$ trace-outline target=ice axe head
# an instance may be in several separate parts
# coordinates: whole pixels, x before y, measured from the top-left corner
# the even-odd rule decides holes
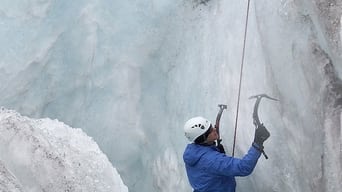
[[[223,110],[223,109],[227,109],[227,105],[222,104],[218,104],[218,107]]]
[[[278,101],[278,99],[273,98],[269,96],[266,94],[258,94],[260,95],[255,95],[248,98],[250,99],[257,98],[255,99],[259,100],[264,97],[272,100]]]

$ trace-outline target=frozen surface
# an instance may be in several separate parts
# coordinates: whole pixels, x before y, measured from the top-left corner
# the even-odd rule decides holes
[[[22,191],[28,192],[49,191],[53,192],[64,191],[94,191],[105,192],[109,191],[128,192],[127,188],[123,183],[120,176],[104,154],[100,150],[95,142],[83,132],[79,129],[74,129],[56,120],[46,119],[32,119],[22,116],[16,112],[1,108],[0,111],[0,161],[0,191],[5,192],[11,192]]]
[[[141,0],[137,1],[63,0],[3,0],[0,9],[0,104],[32,118],[52,118],[81,129],[94,139],[116,169],[131,192],[158,192],[191,191],[183,168],[182,155],[186,142],[182,128],[185,121],[194,116],[201,115],[214,120],[218,109],[216,104],[223,103],[228,104],[228,111],[223,114],[221,131],[226,151],[232,151],[233,128],[235,123],[237,98],[247,1],[201,0]],[[243,73],[238,125],[236,155],[241,156],[248,148],[253,138],[252,110],[254,104],[248,97],[257,94],[266,93],[281,100],[277,102],[266,100],[261,101],[259,112],[261,119],[271,132],[271,137],[264,145],[270,160],[260,159],[254,173],[246,178],[239,178],[237,191],[328,192],[337,191],[342,188],[342,137],[341,126],[342,90],[341,86],[342,54],[341,1],[325,0],[306,1],[302,0],[286,0],[276,1],[259,0],[251,1]],[[4,179],[20,192],[24,185],[9,174]]]

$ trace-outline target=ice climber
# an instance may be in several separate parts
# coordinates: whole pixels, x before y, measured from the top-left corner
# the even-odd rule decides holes
[[[226,155],[222,145],[216,146],[215,141],[219,138],[216,130],[212,125],[210,121],[202,117],[194,117],[187,121],[184,126],[185,135],[191,143],[187,145],[183,155],[183,161],[184,159],[188,179],[195,192],[235,192],[236,186],[235,176],[247,176],[252,173],[260,156],[263,149],[263,142],[271,135],[264,126],[260,126],[256,129],[253,143],[248,152],[243,158],[237,158]]]

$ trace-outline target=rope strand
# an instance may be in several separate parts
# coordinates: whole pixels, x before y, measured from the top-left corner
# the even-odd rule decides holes
[[[244,61],[245,51],[246,40],[247,32],[248,21],[249,13],[250,0],[248,0],[247,9],[245,25],[244,39],[243,44],[242,58],[241,62],[240,73],[239,85],[238,94],[237,106],[236,113],[235,125],[234,132],[234,139],[233,146],[232,155],[234,158],[235,150],[236,138],[237,130],[237,126],[239,110],[240,97],[241,89],[242,78],[243,70]]]

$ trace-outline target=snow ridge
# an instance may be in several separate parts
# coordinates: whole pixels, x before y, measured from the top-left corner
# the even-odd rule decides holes
[[[97,144],[80,129],[74,129],[57,120],[45,119],[32,119],[22,116],[14,111],[0,108],[0,169],[1,173],[0,180],[0,187],[1,191],[65,191],[112,191],[127,192],[128,190],[121,180],[120,176],[104,154],[102,153]]]

